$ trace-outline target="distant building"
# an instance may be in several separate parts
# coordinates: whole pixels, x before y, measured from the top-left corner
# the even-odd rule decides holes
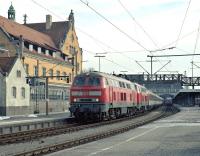
[[[26,82],[26,74],[20,59],[17,57],[0,57],[0,116],[18,115],[27,114],[31,113],[30,106],[30,87]]]
[[[11,3],[11,5],[8,11],[8,19],[0,16],[0,48],[7,50],[9,52],[0,51],[0,57],[10,57],[15,56],[21,50],[20,56],[21,60],[26,72],[29,77],[38,76],[67,76],[63,78],[55,77],[49,78],[49,112],[63,111],[67,109],[67,104],[69,96],[69,88],[73,79],[75,75],[79,74],[82,70],[82,51],[80,47],[79,48],[78,38],[76,34],[74,24],[75,24],[73,11],[71,11],[67,21],[53,22],[51,15],[46,15],[46,23],[35,23],[27,24],[26,19],[23,25],[15,22],[15,10]],[[45,98],[44,87],[37,85],[36,80],[35,83],[31,85],[31,94],[30,99],[33,112],[45,112]]]

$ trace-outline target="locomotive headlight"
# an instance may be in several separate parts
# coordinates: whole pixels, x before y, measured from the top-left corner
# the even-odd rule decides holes
[[[77,99],[75,98],[72,100],[75,102],[77,102]]]
[[[99,102],[99,99],[97,98],[94,100],[97,102]]]

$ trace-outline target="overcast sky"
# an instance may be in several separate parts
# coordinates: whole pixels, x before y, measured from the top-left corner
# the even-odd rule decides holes
[[[106,54],[99,54],[104,55],[107,57],[101,59],[101,71],[110,73],[114,72],[119,74],[121,70],[130,73],[142,73],[145,71],[134,61],[138,61],[150,74],[150,62],[144,62],[150,60],[146,55],[187,54],[200,53],[200,47],[198,37],[198,30],[200,18],[200,0],[191,0],[191,4],[189,0],[105,0],[84,0],[82,2],[79,0],[27,0],[12,0],[12,3],[16,11],[16,21],[23,24],[23,14],[28,14],[28,19],[27,23],[41,22],[45,22],[45,18],[46,14],[51,14],[53,18],[53,21],[62,21],[67,19],[71,9],[73,9],[75,18],[75,25],[80,47],[83,48],[83,58],[86,62],[83,63],[84,68],[94,68],[98,71],[98,58],[94,57],[95,53],[108,53]],[[197,66],[200,66],[199,56],[191,57],[155,58],[155,62],[153,62],[153,73],[159,69],[170,60],[172,61],[166,66],[167,67],[162,69],[160,73],[178,72],[182,74],[186,71],[188,76],[191,76],[191,61],[193,60]],[[11,0],[4,0],[0,0],[0,15],[6,17],[7,17],[7,11],[11,3]],[[171,47],[177,47],[171,50],[167,50],[150,53],[149,51],[154,51],[156,50]],[[194,75],[200,75],[200,68],[194,67]],[[91,7],[101,15],[107,19],[107,21],[101,17],[91,9],[88,7]],[[186,18],[180,35],[178,38],[184,17]],[[188,11],[186,17],[185,16],[188,7]],[[88,6],[82,3],[86,2]],[[113,24],[112,26],[109,22]]]

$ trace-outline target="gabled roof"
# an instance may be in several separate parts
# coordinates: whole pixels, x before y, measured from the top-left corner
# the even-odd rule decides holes
[[[11,70],[17,58],[18,57],[0,57],[0,72],[4,75],[6,74],[4,73],[9,73]]]
[[[58,49],[55,44],[51,37],[46,34],[42,33],[24,25],[22,25],[18,23],[8,19],[1,16],[0,17],[0,26],[3,30],[12,35],[18,38],[22,35],[24,39],[24,40],[31,41],[33,43],[41,45],[45,47],[48,47],[46,46],[56,49]]]
[[[58,22],[52,22],[51,28],[47,30],[46,27],[46,23],[34,23],[26,24],[26,26],[27,26],[38,31],[46,34],[50,36],[53,40],[56,46],[59,48],[59,43],[63,41],[66,37],[66,35],[69,30],[70,26],[70,22],[68,21],[62,21]]]

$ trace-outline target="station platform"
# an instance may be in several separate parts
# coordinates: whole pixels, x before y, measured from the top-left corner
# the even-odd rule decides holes
[[[31,130],[43,128],[53,127],[61,125],[67,122],[67,121],[70,117],[70,112],[67,111],[65,112],[52,113],[48,115],[48,116],[44,114],[35,114],[19,116],[4,117],[0,116],[0,134],[4,134],[15,133],[17,132]]]

